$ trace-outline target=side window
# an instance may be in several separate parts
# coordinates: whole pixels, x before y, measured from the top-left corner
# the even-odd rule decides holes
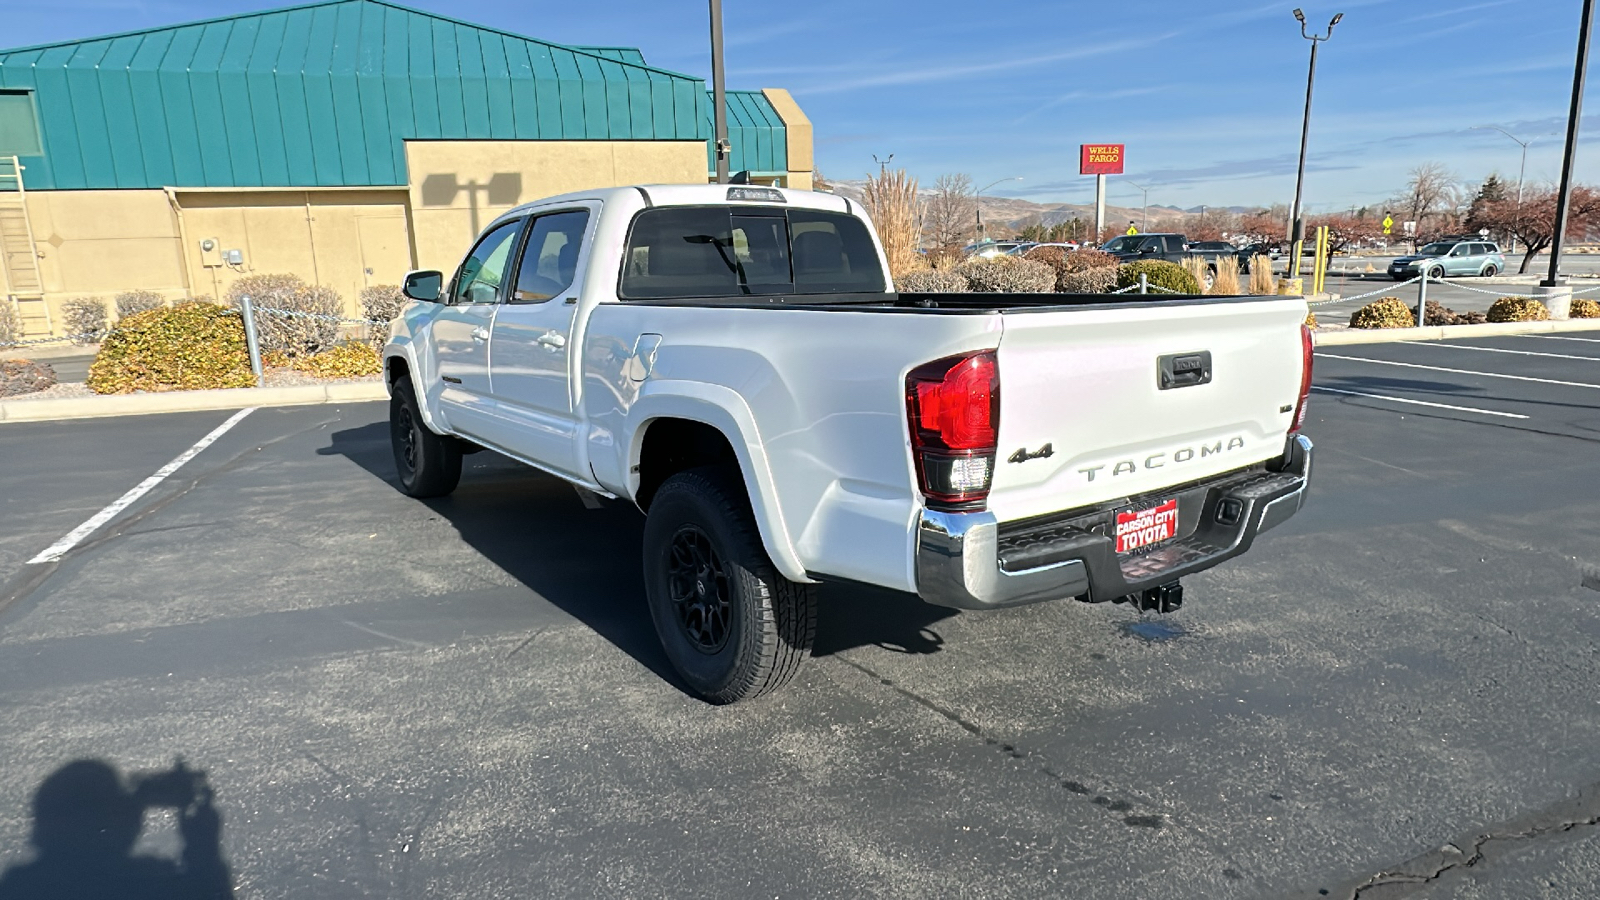
[[[521,219],[499,225],[485,235],[462,265],[454,280],[451,296],[453,303],[494,303],[500,299],[500,288],[506,274],[511,254],[523,224]]]
[[[512,302],[543,302],[551,299],[569,288],[575,279],[578,258],[589,217],[587,209],[541,215],[531,221],[517,276]]]
[[[1471,245],[1465,244],[1459,244],[1451,251],[1451,256],[1458,257],[1464,257],[1470,255],[1471,249]]]

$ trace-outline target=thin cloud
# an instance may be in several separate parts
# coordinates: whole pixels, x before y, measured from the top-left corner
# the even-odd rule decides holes
[[[1108,91],[1093,91],[1077,90],[1062,95],[1027,112],[1013,120],[1011,124],[1016,125],[1037,114],[1071,101],[1089,99],[1108,100],[1147,95],[1170,90],[1168,86],[1150,86],[1137,88],[1126,88]]]

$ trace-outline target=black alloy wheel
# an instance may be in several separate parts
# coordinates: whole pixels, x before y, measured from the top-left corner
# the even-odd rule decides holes
[[[399,481],[403,493],[416,498],[438,497],[451,493],[459,483],[462,468],[459,444],[454,438],[442,436],[429,429],[422,418],[414,391],[408,379],[402,378],[392,388],[390,416],[391,443]]]
[[[669,551],[667,570],[669,596],[677,612],[677,622],[691,646],[703,653],[714,654],[725,646],[729,636],[731,623],[730,584],[724,565],[709,536],[697,526],[690,524],[681,528],[673,538]]]

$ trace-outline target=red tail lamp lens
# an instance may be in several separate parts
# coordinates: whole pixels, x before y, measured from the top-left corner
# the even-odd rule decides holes
[[[1302,323],[1301,327],[1302,347],[1302,379],[1297,403],[1289,433],[1295,434],[1303,427],[1307,412],[1307,402],[1312,382],[1314,353],[1314,342],[1310,328]]]
[[[911,437],[921,490],[932,505],[982,506],[991,487],[999,417],[999,373],[994,351],[981,352],[943,359],[919,367],[907,375],[906,394]]]

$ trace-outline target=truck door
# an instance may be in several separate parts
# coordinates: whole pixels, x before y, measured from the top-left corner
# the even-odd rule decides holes
[[[484,235],[452,278],[446,298],[448,305],[438,313],[431,326],[435,359],[442,383],[439,403],[451,430],[470,436],[484,436],[493,421],[489,388],[490,335],[495,315],[503,297],[510,261],[524,222],[520,219],[501,224]]]
[[[588,255],[587,233],[597,217],[598,204],[537,213],[530,219],[509,298],[495,319],[490,345],[491,389],[497,411],[494,433],[486,439],[528,460],[574,476],[580,470],[571,376],[572,331]]]

